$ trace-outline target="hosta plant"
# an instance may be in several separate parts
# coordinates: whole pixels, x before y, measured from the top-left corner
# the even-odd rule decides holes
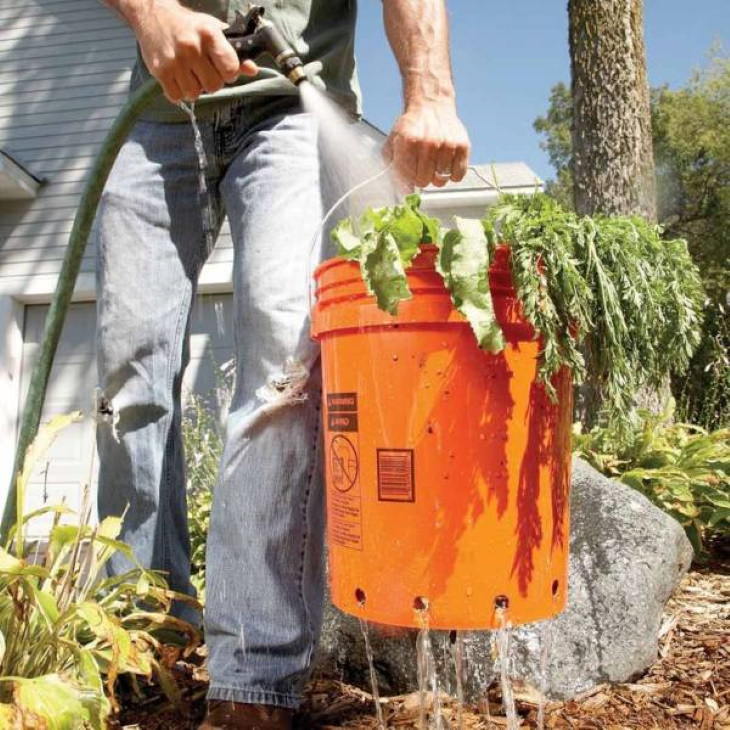
[[[470,323],[480,347],[496,354],[504,348],[504,338],[495,318],[487,273],[497,245],[504,244],[510,248],[510,264],[517,299],[541,341],[539,376],[551,393],[551,377],[565,365],[572,370],[575,383],[587,380],[594,386],[610,423],[626,422],[638,390],[660,384],[670,371],[682,372],[699,340],[703,297],[699,276],[683,240],[663,240],[661,229],[638,218],[581,217],[563,209],[547,195],[505,196],[479,221],[455,217],[453,229],[443,231],[438,222],[422,213],[418,196],[407,196],[402,205],[368,211],[357,220],[343,219],[331,233],[341,256],[359,262],[365,283],[381,308],[395,315],[399,302],[411,297],[405,272],[418,252],[420,243],[433,243],[438,249],[436,265],[455,306]]]
[[[642,413],[630,428],[617,433],[616,429],[597,427],[586,433],[574,433],[574,450],[605,475],[616,478],[646,495],[651,501],[678,520],[683,526],[698,556],[704,556],[708,542],[728,545],[730,541],[730,428],[709,432],[697,426],[671,422],[668,413],[660,416]]]
[[[107,577],[104,567],[113,553],[120,552],[136,564],[129,546],[117,540],[122,518],[111,517],[92,527],[87,512],[78,516],[74,524],[61,523],[61,516],[73,513],[65,506],[48,506],[24,516],[22,510],[27,483],[34,465],[60,429],[80,417],[79,413],[58,417],[41,430],[28,452],[18,483],[18,519],[4,547],[0,548],[0,728],[45,728],[52,730],[104,727],[111,710],[116,709],[115,680],[122,673],[156,678],[172,697],[176,687],[157,657],[158,642],[154,635],[158,628],[174,629],[190,636],[191,649],[197,639],[195,629],[167,614],[173,598],[183,598],[168,590],[161,576],[137,567],[122,575]],[[30,521],[51,511],[54,521],[43,546],[25,541],[26,528]]]

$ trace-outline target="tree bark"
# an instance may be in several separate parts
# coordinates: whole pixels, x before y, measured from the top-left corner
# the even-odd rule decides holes
[[[579,214],[640,215],[652,221],[656,221],[656,200],[650,105],[643,32],[643,0],[568,0],[573,109],[573,168],[575,207]]]

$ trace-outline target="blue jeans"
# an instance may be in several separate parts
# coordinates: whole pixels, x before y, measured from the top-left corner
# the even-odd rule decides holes
[[[296,707],[319,634],[323,596],[323,513],[320,471],[320,381],[317,346],[309,338],[307,281],[310,243],[322,216],[316,120],[288,102],[282,112],[256,115],[243,103],[231,106],[200,126],[208,161],[207,182],[213,213],[204,231],[196,154],[190,124],[138,123],[120,153],[105,189],[97,220],[98,268],[98,362],[101,390],[113,415],[98,430],[100,465],[98,507],[100,516],[126,514],[122,534],[143,565],[166,572],[172,589],[192,594],[181,427],[181,379],[188,360],[188,332],[197,279],[226,210],[234,244],[234,318],[237,361],[235,389],[226,428],[225,447],[214,497],[207,551],[206,638],[209,650],[210,698]],[[189,606],[177,604],[177,614],[194,622],[198,618]],[[110,563],[114,574],[130,568],[119,554]]]

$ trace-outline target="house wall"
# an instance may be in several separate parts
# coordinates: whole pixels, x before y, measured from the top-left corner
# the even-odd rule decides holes
[[[101,142],[126,98],[129,75],[135,54],[133,37],[129,29],[98,0],[0,0],[0,145],[37,176],[47,179],[35,200],[0,202],[0,293],[11,293],[29,301],[43,301],[52,288],[62,260],[81,190]],[[93,298],[93,244],[89,246],[83,260],[77,298]],[[224,232],[202,281],[220,279],[213,270],[217,264],[231,264],[230,237]]]

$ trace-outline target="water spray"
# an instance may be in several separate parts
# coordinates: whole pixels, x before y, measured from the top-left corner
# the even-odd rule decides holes
[[[273,23],[264,17],[265,11],[263,6],[251,5],[245,15],[237,12],[233,23],[225,30],[224,34],[236,52],[240,60],[254,60],[264,54],[270,55],[283,74],[296,86],[307,78],[303,62]]]

